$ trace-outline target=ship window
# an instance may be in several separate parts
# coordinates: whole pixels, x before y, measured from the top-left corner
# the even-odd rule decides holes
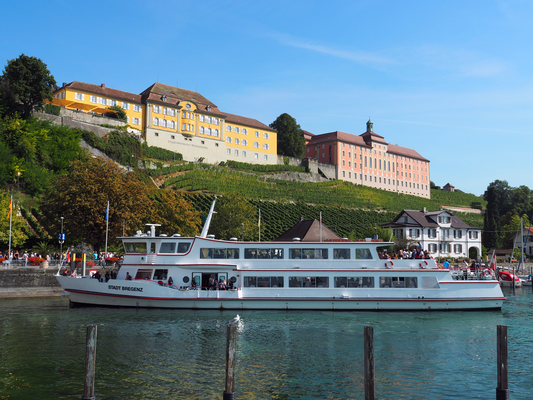
[[[336,288],[359,288],[363,287],[368,288],[374,288],[374,277],[334,277],[334,284]]]
[[[284,277],[276,277],[264,276],[262,277],[244,277],[244,287],[260,287],[258,288],[265,287],[284,287]],[[237,279],[234,277],[230,278],[234,283]]]
[[[205,248],[201,248],[200,251],[200,258],[205,259],[209,259],[213,258],[213,249]]]
[[[136,274],[135,279],[144,279],[148,280],[151,279],[153,269],[138,269]]]
[[[188,283],[190,279],[188,276],[184,276],[183,278],[183,282],[186,283]]]
[[[174,242],[169,242],[165,243],[161,243],[160,248],[160,253],[175,253],[176,247],[176,243]]]
[[[289,277],[289,287],[295,287],[316,288],[325,288],[329,287],[329,277],[323,277],[309,276],[303,277],[300,276],[296,277]]]
[[[328,249],[310,249],[289,249],[289,258],[294,259],[328,259]]]
[[[334,249],[334,254],[333,252],[334,258],[335,259],[349,259],[350,257],[350,249]]]
[[[392,284],[391,281],[391,277],[380,277],[380,288],[391,288]]]
[[[146,242],[125,242],[124,244],[126,254],[127,253],[146,253],[147,246]]]
[[[178,244],[178,253],[186,253],[189,249],[191,244],[186,242],[181,242],[179,243]]]
[[[167,279],[168,275],[168,269],[156,269],[154,273],[153,280],[163,280]]]
[[[200,251],[200,258],[205,258],[228,259],[239,259],[239,249],[235,248],[226,249],[224,248],[202,248]],[[190,245],[189,242],[185,244]]]
[[[270,248],[266,249],[258,248],[246,248],[244,255],[245,259],[283,259],[283,248]]]
[[[365,248],[361,249],[356,249],[356,259],[372,259],[372,255],[369,249]]]

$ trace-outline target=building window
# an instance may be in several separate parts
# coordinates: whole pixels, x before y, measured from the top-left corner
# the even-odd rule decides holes
[[[264,160],[267,161],[268,160],[268,156],[266,155],[264,155]]]
[[[213,133],[214,131],[214,136],[218,137],[219,135],[219,130],[218,129],[214,129]]]
[[[101,98],[101,104],[103,105],[107,105],[107,100],[105,98]]]
[[[203,115],[199,115],[199,120],[200,122],[204,122],[204,116]]]
[[[242,151],[242,156],[245,157],[246,157],[246,151]]]
[[[124,110],[128,110],[129,108],[129,104],[125,102],[124,103],[123,101],[121,106]]]
[[[202,126],[199,127],[199,132],[200,134],[204,134],[204,127]]]
[[[158,113],[160,112],[160,107],[157,105],[153,105],[153,112]]]
[[[169,121],[169,127],[173,129],[177,128],[176,127],[176,122],[174,121]]]
[[[159,136],[158,132],[155,132],[155,136],[158,137]]]
[[[159,124],[159,119],[156,117],[154,117],[153,120],[153,124],[154,126],[158,126]]]
[[[239,127],[234,127],[234,132],[236,133],[240,133],[240,131]]]
[[[235,144],[238,145],[240,144],[240,141],[237,137],[235,140]]]
[[[237,150],[235,150],[235,154],[234,152],[235,156],[237,156],[239,155],[239,151]]]
[[[139,105],[133,105],[133,111],[137,112],[141,112],[141,106]]]
[[[132,121],[133,124],[138,125],[140,124],[140,119],[138,118],[133,118]]]
[[[260,137],[260,132],[259,131],[255,131],[255,137]]]
[[[230,137],[226,137],[226,142],[228,143],[232,143],[232,138]]]
[[[228,148],[227,150],[227,154],[230,155],[231,155],[231,149]]]
[[[230,125],[226,125],[226,131],[231,132],[232,131],[232,127]]]
[[[90,101],[93,103],[98,103],[98,98],[95,96],[90,96]]]
[[[118,105],[117,101],[113,100],[110,100],[110,105],[112,106],[116,106]]]
[[[342,176],[345,177],[345,171],[342,171]]]
[[[84,94],[79,93],[75,93],[75,99],[78,100],[84,100]]]
[[[269,134],[267,133],[263,133],[263,138],[265,139],[269,139]]]
[[[263,149],[268,150],[269,146],[268,144],[263,144]]]
[[[258,153],[255,153],[254,156],[255,159],[258,159]]]
[[[171,139],[175,139],[175,136],[173,135],[171,135]]]
[[[253,148],[254,147],[255,148],[259,148],[260,147],[259,142],[254,142]]]
[[[247,144],[247,140],[243,140],[241,141],[242,145],[247,146],[248,142]]]
[[[160,121],[162,127],[167,127],[167,123],[166,119],[164,119]]]

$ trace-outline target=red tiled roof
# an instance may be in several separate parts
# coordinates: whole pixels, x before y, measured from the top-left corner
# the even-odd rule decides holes
[[[152,85],[140,94],[144,101],[150,101],[163,103],[162,97],[166,95],[166,103],[175,105],[181,101],[189,101],[195,103],[201,111],[207,111],[207,107],[211,107],[211,111],[215,112],[219,112],[218,107],[213,103],[200,94],[196,92],[171,86],[157,82]]]
[[[226,123],[235,123],[249,126],[258,128],[264,130],[273,131],[271,132],[276,132],[276,131],[266,125],[255,119],[245,117],[233,114],[223,112],[222,114],[226,116],[226,120],[225,118]]]
[[[307,145],[313,145],[331,141],[336,140],[361,146],[369,146],[365,142],[361,136],[359,136],[339,131],[336,131],[328,133],[313,136]]]
[[[77,81],[72,82],[54,90],[56,92],[62,89],[67,88],[86,92],[96,94],[98,95],[115,99],[124,100],[135,103],[141,103],[141,96],[136,94],[131,93],[115,89],[105,87],[105,84],[97,85],[85,83]]]
[[[390,144],[389,144],[387,150],[388,148],[388,153],[390,153],[408,157],[418,159],[420,160],[429,162],[430,161],[419,154],[419,153],[412,149],[396,145]]]

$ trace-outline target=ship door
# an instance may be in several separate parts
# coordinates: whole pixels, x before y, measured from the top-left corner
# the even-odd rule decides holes
[[[219,283],[223,278],[227,286],[228,282],[228,274],[226,273],[219,273],[218,275],[218,279]]]
[[[202,273],[197,272],[193,272],[192,275],[192,279],[195,283],[195,285],[198,289],[199,288],[204,286],[202,280]]]

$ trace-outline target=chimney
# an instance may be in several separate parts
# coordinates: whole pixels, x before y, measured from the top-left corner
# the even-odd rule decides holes
[[[63,82],[62,87],[64,87],[68,84],[66,82]]]
[[[427,208],[425,207],[423,207],[423,213],[426,214],[427,210]]]
[[[102,88],[105,88],[105,84],[103,82],[101,85]]]

